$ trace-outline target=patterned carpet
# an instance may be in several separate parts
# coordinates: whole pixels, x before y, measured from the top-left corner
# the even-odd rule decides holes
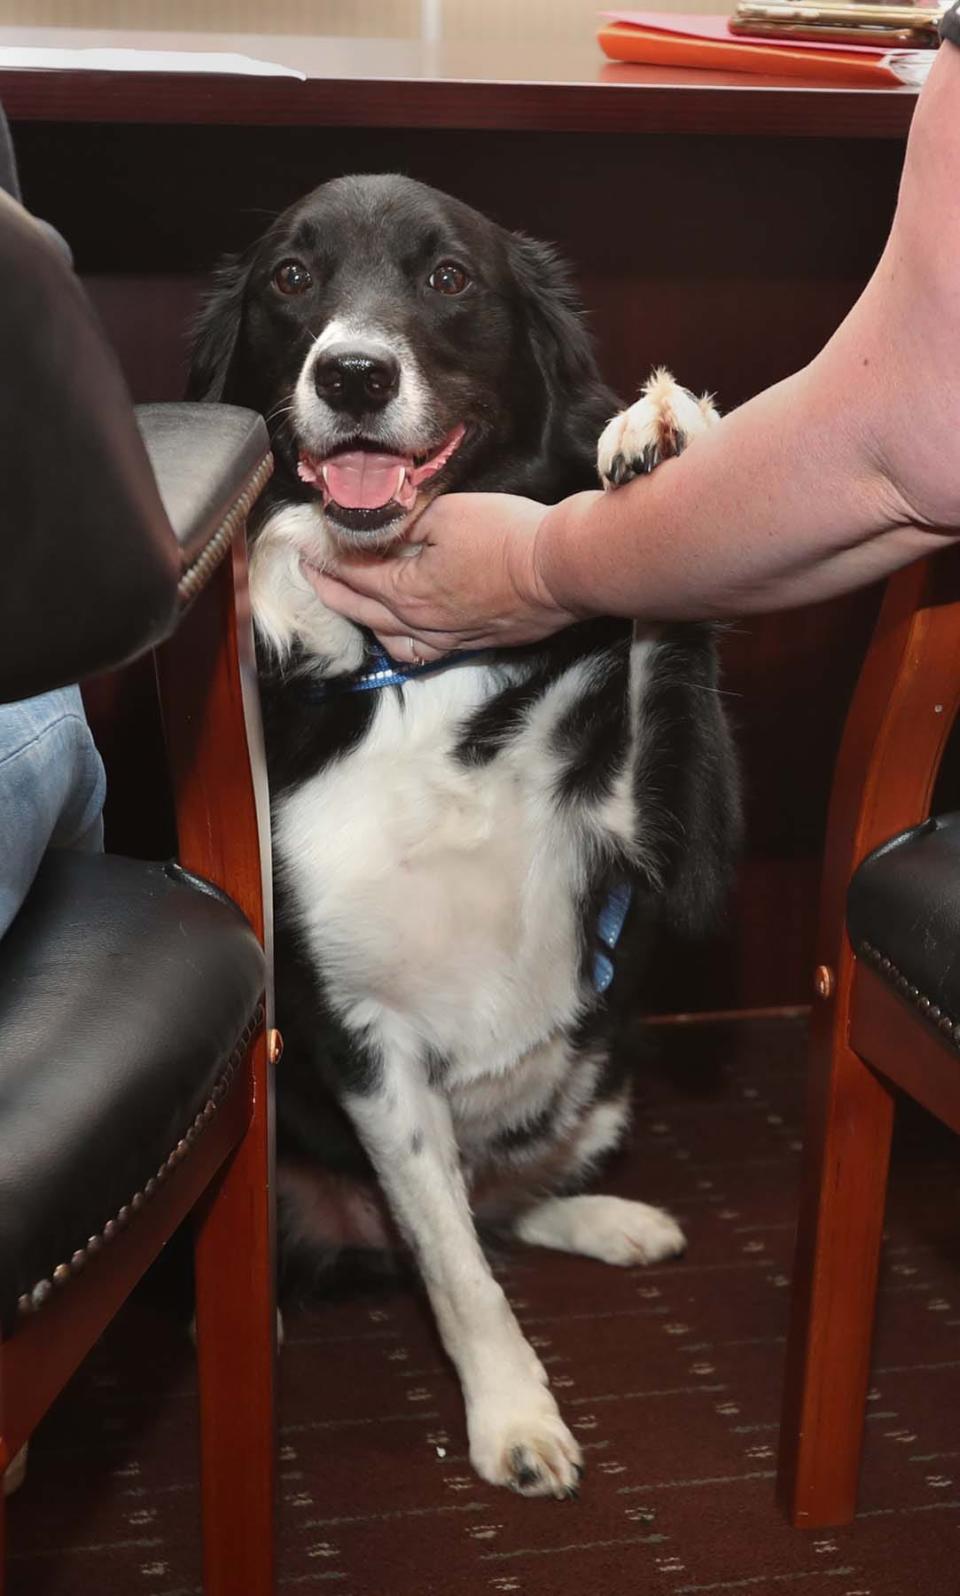
[[[519,1253],[503,1263],[503,1279],[587,1455],[588,1471],[578,1503],[526,1502],[477,1482],[466,1461],[458,1392],[417,1295],[405,1288],[334,1302],[289,1316],[282,1362],[281,1590],[331,1590],[346,1596],[610,1596],[745,1592],[747,1596],[908,1596],[957,1592],[960,1560],[960,1154],[953,1140],[919,1116],[906,1115],[898,1143],[860,1518],[849,1529],[804,1535],[786,1528],[773,1505],[772,1489],[802,1088],[803,1028],[799,1022],[752,1022],[734,1027],[663,1031],[660,1059],[645,1068],[634,1142],[604,1187],[668,1205],[688,1228],[689,1252],[677,1263],[634,1273],[544,1253]],[[200,1592],[191,1349],[152,1304],[133,1303],[98,1349],[36,1437],[27,1486],[11,1503],[10,1596],[192,1596]]]

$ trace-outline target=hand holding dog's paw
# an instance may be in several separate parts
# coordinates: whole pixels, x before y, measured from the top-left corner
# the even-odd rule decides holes
[[[639,400],[611,420],[601,436],[598,448],[598,473],[606,490],[620,486],[639,475],[649,474],[662,461],[680,453],[690,441],[720,419],[708,395],[698,399],[677,383],[666,369],[658,368],[643,389]]]

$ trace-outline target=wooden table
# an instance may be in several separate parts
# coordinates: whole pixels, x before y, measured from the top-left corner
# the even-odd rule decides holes
[[[606,376],[628,398],[652,364],[666,362],[690,387],[711,389],[727,409],[807,361],[836,326],[872,269],[887,232],[914,95],[913,91],[823,88],[790,81],[607,65],[589,38],[579,47],[521,47],[508,52],[392,41],[222,35],[111,34],[110,44],[236,51],[299,67],[306,80],[36,72],[0,74],[0,96],[13,120],[27,201],[62,229],[113,336],[137,398],[176,395],[182,381],[184,333],[203,275],[221,252],[247,245],[271,215],[317,183],[347,170],[400,170],[456,193],[503,223],[555,241],[575,263]],[[877,601],[869,592],[789,616],[750,620],[724,639],[728,687],[745,757],[750,837],[741,897],[725,939],[704,955],[672,950],[653,992],[657,1007],[734,1007],[801,1002],[808,996],[810,943],[826,798],[841,722]],[[0,44],[38,42],[91,46],[107,36],[55,30],[0,30]]]
[[[307,80],[96,73],[60,74],[33,72],[0,75],[9,114],[28,120],[91,121],[140,122],[405,128],[422,127],[518,131],[810,135],[818,137],[903,137],[916,95],[910,90],[829,89],[788,79],[609,63],[590,38],[575,46],[530,43],[489,48],[455,40],[434,44],[416,41],[240,34],[133,32],[0,28],[0,44],[48,43],[67,48],[117,47],[237,52],[298,69]]]

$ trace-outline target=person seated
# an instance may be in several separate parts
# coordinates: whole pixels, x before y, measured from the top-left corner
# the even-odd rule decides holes
[[[105,771],[88,725],[79,688],[73,684],[24,701],[0,704],[0,938],[5,934],[25,899],[47,848],[62,847],[95,850],[102,849]],[[8,126],[0,108],[0,188],[19,204],[20,190]],[[66,243],[56,234],[59,244],[67,251]]]

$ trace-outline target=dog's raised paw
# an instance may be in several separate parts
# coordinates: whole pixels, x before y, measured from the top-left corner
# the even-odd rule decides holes
[[[698,399],[685,388],[678,384],[667,370],[659,368],[652,375],[635,403],[610,421],[601,436],[598,447],[598,472],[605,489],[619,487],[639,475],[649,474],[662,461],[680,453],[692,439],[720,419],[709,396]]]
[[[583,1471],[582,1454],[579,1445],[560,1417],[552,1398],[543,1389],[528,1415],[516,1408],[502,1420],[492,1414],[483,1415],[471,1429],[471,1461],[478,1474],[490,1483],[505,1486],[523,1496],[568,1499],[576,1496]]]

